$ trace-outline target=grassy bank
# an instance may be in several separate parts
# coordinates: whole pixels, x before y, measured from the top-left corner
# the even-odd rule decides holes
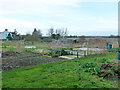
[[[98,65],[98,66],[102,64],[100,63],[110,63],[106,60],[107,61],[102,61],[104,60],[103,57],[107,59],[115,59],[116,57],[116,53],[109,53],[111,54],[106,54],[93,56],[89,56],[84,58],[75,59],[71,60],[57,62],[47,63],[49,64],[44,64],[33,66],[26,67],[18,69],[12,70],[5,72],[3,72],[3,88],[116,88],[118,84],[118,82],[114,81],[110,81],[99,77],[96,75],[92,75],[93,71],[90,71],[86,72],[87,66],[86,68],[82,67],[88,63],[92,63]],[[91,68],[90,70],[92,70]]]

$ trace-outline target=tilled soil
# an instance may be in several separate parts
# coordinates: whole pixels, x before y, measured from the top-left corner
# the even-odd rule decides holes
[[[12,70],[18,68],[29,66],[35,65],[48,63],[58,61],[62,61],[66,59],[53,58],[44,56],[42,54],[36,53],[24,53],[27,55],[22,54],[18,53],[20,54],[15,53],[17,54],[11,54],[13,55],[9,54],[6,58],[3,54],[4,59],[3,57],[2,60],[2,71],[4,72],[5,71]]]
[[[2,52],[2,58],[12,56],[18,56],[20,53],[12,51],[8,51],[6,52]]]

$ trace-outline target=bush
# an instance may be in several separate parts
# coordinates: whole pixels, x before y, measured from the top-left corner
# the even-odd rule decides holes
[[[61,55],[68,55],[68,54],[63,48],[61,51]]]
[[[73,48],[70,48],[70,50],[73,50]]]
[[[47,54],[48,56],[52,56],[52,52],[48,52]]]
[[[83,48],[81,46],[79,47],[73,47],[76,48]]]
[[[68,53],[63,49],[61,50],[53,50],[55,51],[51,50],[52,51],[46,54],[50,56],[55,56],[56,57],[62,55],[68,55]]]
[[[52,55],[52,57],[58,57],[59,55],[60,54],[56,54]]]

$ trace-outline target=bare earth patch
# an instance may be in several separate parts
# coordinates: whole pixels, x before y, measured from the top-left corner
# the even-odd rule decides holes
[[[66,59],[62,59],[56,58],[46,57],[39,53],[25,52],[27,53],[19,53],[9,52],[5,52],[3,53],[2,64],[2,69],[3,71],[12,70],[18,68],[29,66],[35,65],[48,63],[58,61],[62,61]]]

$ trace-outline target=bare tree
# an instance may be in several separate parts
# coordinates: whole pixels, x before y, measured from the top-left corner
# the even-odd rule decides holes
[[[56,34],[59,34],[60,36],[64,36],[63,37],[68,35],[67,27],[66,29],[62,28],[63,29],[56,29]]]
[[[54,32],[54,28],[52,26],[48,31],[48,35],[51,36]]]
[[[66,36],[68,36],[68,32],[67,27],[64,34]]]
[[[54,33],[54,29],[52,28],[51,27],[48,31],[48,35],[52,37],[50,38],[57,39],[58,39],[62,37],[64,38],[64,36],[67,36],[68,32],[66,27],[66,29],[62,28],[57,28]]]

